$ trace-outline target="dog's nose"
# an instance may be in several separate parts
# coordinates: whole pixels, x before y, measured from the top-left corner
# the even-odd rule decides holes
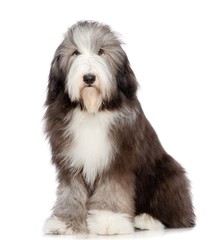
[[[93,74],[85,74],[83,77],[83,81],[87,84],[93,84],[95,82],[96,76]]]

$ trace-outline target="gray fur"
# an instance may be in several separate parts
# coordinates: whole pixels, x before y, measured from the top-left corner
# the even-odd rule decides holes
[[[73,233],[87,233],[86,219],[87,215],[87,210],[86,206],[89,196],[86,186],[80,173],[74,173],[71,177],[71,182],[68,184],[62,181],[59,185],[57,193],[57,200],[55,205],[53,209],[53,215],[65,222],[67,226],[71,229]]]
[[[135,197],[134,180],[135,180],[133,175],[129,175],[125,173],[118,176],[113,173],[109,173],[101,177],[96,184],[96,188],[93,194],[89,199],[88,208],[92,210],[107,210],[112,211],[118,213],[125,213],[129,215],[133,220],[135,210],[134,209],[134,195]]]

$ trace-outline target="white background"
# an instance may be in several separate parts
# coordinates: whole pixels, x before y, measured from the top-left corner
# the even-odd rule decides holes
[[[186,168],[192,183],[192,190],[197,219],[197,226],[193,230],[167,231],[160,233],[139,232],[129,236],[122,236],[127,239],[140,238],[193,239],[200,236],[204,236],[208,239],[215,235],[213,231],[214,226],[215,202],[215,173],[214,169],[215,153],[215,86],[215,1],[197,1],[182,0],[178,1],[109,0],[43,1],[8,1],[0,1],[0,123],[0,239],[46,239],[54,237],[43,236],[41,231],[44,220],[50,215],[50,210],[54,203],[56,186],[54,169],[51,165],[49,147],[43,135],[43,128],[42,117],[44,113],[43,104],[45,100],[47,82],[50,64],[55,50],[61,41],[67,28],[79,20],[89,19],[101,21],[108,24],[115,30],[121,33],[130,62],[140,84],[139,99],[147,116],[157,132],[166,150]],[[67,237],[72,240],[76,237]],[[113,238],[123,238],[117,236]]]

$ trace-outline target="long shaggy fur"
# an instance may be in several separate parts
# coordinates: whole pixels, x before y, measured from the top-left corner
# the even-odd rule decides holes
[[[190,193],[190,186],[184,170],[163,148],[154,130],[145,116],[136,95],[138,84],[125,53],[121,46],[121,42],[116,34],[106,25],[89,21],[83,21],[76,24],[69,29],[63,41],[57,49],[50,70],[45,118],[46,124],[46,133],[51,145],[52,161],[57,170],[59,184],[57,194],[57,200],[53,210],[53,215],[46,221],[44,233],[53,234],[93,233],[102,234],[123,234],[133,232],[134,227],[145,229],[149,229],[150,221],[154,219],[153,227],[162,226],[170,228],[189,227],[194,226],[194,216]]]

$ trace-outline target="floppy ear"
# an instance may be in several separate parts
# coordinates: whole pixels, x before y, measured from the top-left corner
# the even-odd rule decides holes
[[[61,57],[59,54],[55,54],[54,58],[51,64],[51,67],[49,75],[48,91],[47,96],[46,105],[53,103],[61,92],[64,92],[65,88],[64,86],[65,82],[65,73],[61,66],[60,65]]]
[[[128,99],[130,99],[136,96],[136,93],[138,85],[137,81],[132,69],[131,70],[130,64],[127,57],[126,56],[124,63],[120,69],[117,76],[117,84],[118,90],[122,92]]]

